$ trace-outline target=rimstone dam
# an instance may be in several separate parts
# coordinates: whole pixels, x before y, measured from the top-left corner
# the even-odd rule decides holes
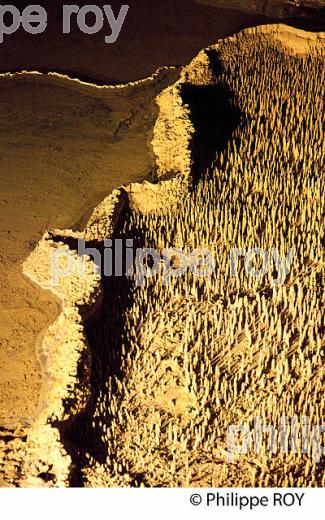
[[[0,78],[2,101],[10,110],[11,100],[6,85],[19,92],[24,126],[32,120],[27,100],[42,101],[45,94],[51,115],[50,142],[39,149],[38,162],[53,173],[59,162],[73,157],[75,171],[66,160],[64,190],[51,198],[51,215],[42,215],[41,202],[29,205],[28,195],[33,185],[33,147],[38,146],[35,132],[27,130],[30,149],[11,137],[2,145],[8,148],[8,179],[15,169],[17,153],[23,154],[31,185],[19,194],[11,211],[4,187],[0,204],[16,227],[8,233],[1,227],[1,238],[10,252],[1,253],[0,274],[16,299],[28,302],[18,318],[10,314],[3,294],[0,313],[4,326],[3,352],[8,362],[0,361],[0,486],[41,487],[195,487],[324,486],[323,453],[310,437],[324,418],[324,342],[323,338],[324,270],[323,244],[324,172],[324,75],[325,33],[296,29],[281,22],[244,29],[201,50],[186,66],[163,66],[146,79],[115,85],[96,84],[52,72],[3,73]],[[161,271],[138,286],[134,276],[105,276],[97,270],[92,255],[84,257],[84,275],[78,273],[78,241],[103,253],[106,240],[134,240],[137,246],[161,251],[171,247],[188,253],[202,246],[213,252],[216,265],[208,277],[195,277],[190,271],[164,285]],[[309,441],[303,445],[298,435],[294,449],[269,451],[267,442],[229,454],[229,425],[247,424],[252,430],[257,417],[281,431],[283,417],[295,418],[299,431],[305,428]],[[239,262],[237,277],[230,276],[229,253],[232,248],[269,250],[276,247],[283,258],[291,247],[296,253],[282,285],[274,286],[271,273],[261,277],[247,277],[243,263]],[[53,253],[65,251],[73,263],[69,274],[53,282]],[[60,119],[71,113],[68,127],[74,137],[69,144],[62,144]],[[17,206],[29,214],[30,225],[14,216]],[[41,179],[43,193],[51,193],[50,179]],[[46,231],[39,237],[35,222],[41,218]],[[18,124],[12,121],[7,135],[16,135]],[[107,172],[107,179],[98,184],[99,169]],[[80,216],[84,203],[93,210]],[[72,181],[72,173],[79,178],[78,189]],[[37,123],[41,129],[48,123],[42,118]],[[55,220],[60,228],[47,225]],[[70,230],[71,214],[75,225]]]

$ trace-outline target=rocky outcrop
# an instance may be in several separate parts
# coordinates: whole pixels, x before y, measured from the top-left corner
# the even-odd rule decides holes
[[[279,45],[291,54],[306,55],[324,53],[324,48],[321,44],[324,40],[324,33],[309,33],[283,25],[268,25],[247,29],[229,38],[224,39],[206,49],[201,51],[191,63],[182,70],[180,78],[176,83],[162,92],[157,98],[159,109],[159,115],[154,130],[154,138],[152,144],[156,157],[158,178],[162,179],[180,173],[187,177],[191,174],[193,163],[193,150],[195,129],[192,122],[190,108],[184,96],[184,86],[189,85],[197,87],[202,87],[215,84],[215,66],[211,61],[213,56],[230,54],[228,48],[233,47],[231,52],[236,52],[236,46],[249,45],[249,38],[258,38],[262,41],[266,39],[273,44]],[[196,95],[200,96],[199,90]]]
[[[44,384],[41,410],[38,418],[28,432],[20,451],[26,453],[18,483],[23,486],[68,486],[71,467],[71,458],[65,449],[63,441],[65,428],[85,409],[92,391],[90,380],[91,358],[85,333],[85,325],[92,317],[101,303],[102,288],[101,279],[97,272],[93,261],[89,257],[84,259],[84,275],[80,276],[80,258],[77,253],[76,242],[80,238],[93,246],[113,236],[124,215],[125,210],[130,207],[144,213],[168,207],[180,198],[192,175],[195,131],[190,108],[184,97],[184,84],[194,87],[207,86],[215,82],[214,65],[211,61],[211,51],[218,53],[236,52],[236,47],[240,43],[249,45],[250,38],[267,39],[275,44],[284,46],[288,52],[302,54],[324,52],[324,34],[308,34],[281,25],[263,27],[248,30],[202,51],[182,72],[180,79],[157,97],[159,113],[155,127],[152,145],[156,157],[158,184],[152,184],[147,182],[116,190],[95,209],[84,231],[79,233],[69,230],[48,232],[25,263],[24,272],[32,281],[53,292],[61,303],[61,314],[45,333],[43,341],[43,370]],[[69,274],[53,285],[53,256],[58,257],[61,252],[63,262],[69,261]]]

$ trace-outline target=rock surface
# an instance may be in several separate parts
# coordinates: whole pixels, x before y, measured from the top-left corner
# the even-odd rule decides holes
[[[153,149],[157,159],[157,171],[160,182],[154,185],[148,183],[132,185],[116,191],[96,208],[83,231],[75,232],[69,230],[46,233],[35,250],[24,264],[24,273],[41,287],[51,291],[61,301],[61,314],[46,332],[41,346],[45,354],[45,368],[43,384],[43,407],[32,427],[22,432],[16,432],[16,437],[5,442],[0,469],[0,473],[6,485],[39,486],[64,486],[69,484],[75,468],[72,461],[76,454],[69,451],[65,438],[65,432],[86,415],[92,396],[91,372],[94,368],[86,332],[88,323],[100,310],[102,294],[101,278],[94,272],[93,261],[86,262],[86,275],[81,280],[76,269],[54,289],[50,282],[51,256],[57,248],[66,250],[74,258],[74,266],[79,262],[74,244],[77,238],[83,238],[99,245],[103,239],[112,238],[128,207],[136,211],[140,216],[159,211],[172,211],[169,203],[176,204],[185,194],[192,179],[195,130],[188,105],[184,100],[184,85],[195,87],[206,87],[213,84],[213,64],[210,60],[211,51],[218,54],[227,62],[242,45],[247,50],[256,40],[262,45],[268,45],[290,56],[324,56],[325,34],[306,33],[280,25],[247,30],[201,52],[188,67],[184,68],[178,81],[159,95],[157,102],[160,108],[153,136]],[[112,460],[110,470],[86,451],[83,456],[89,458],[89,466],[83,460],[84,478],[87,485],[126,485],[140,482],[129,474],[127,468]],[[180,382],[175,386],[171,376],[164,379],[164,385],[169,388],[173,385],[174,399],[178,404],[177,420],[182,426],[181,416],[194,417],[197,404],[190,391],[181,392],[179,384],[189,385],[189,381],[183,381],[179,374],[176,379]],[[156,408],[173,415],[171,399],[159,394],[159,388],[155,386],[153,398]],[[177,342],[170,345],[164,343],[164,348],[171,351],[173,360],[166,361],[172,375],[177,361]],[[149,347],[139,355],[147,356],[156,344],[143,335],[141,341]],[[155,436],[154,425],[158,419],[150,416],[148,420],[149,433]],[[167,438],[177,440],[177,426],[172,427]],[[117,394],[125,392],[124,382],[117,382]],[[124,421],[119,409],[115,409],[115,422]],[[141,406],[146,407],[145,395],[136,396]],[[224,464],[224,454],[220,446],[218,454],[220,464]],[[130,372],[130,381],[139,375],[134,367]],[[150,320],[144,324],[153,330],[155,325]],[[267,477],[267,467],[262,466],[263,479]],[[199,434],[207,427],[205,416]],[[107,426],[100,424],[104,438]],[[232,481],[235,477],[230,470],[228,478]],[[156,330],[154,337],[159,342],[160,337]],[[249,465],[244,468],[248,473],[252,470]],[[199,483],[206,484],[203,476]],[[161,366],[162,376],[166,371]],[[131,411],[126,407],[126,415]]]

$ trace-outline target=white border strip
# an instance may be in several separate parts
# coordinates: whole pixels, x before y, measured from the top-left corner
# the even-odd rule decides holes
[[[75,518],[79,520],[97,518],[103,519],[118,518],[134,520],[141,519],[167,518],[167,520],[173,520],[180,515],[187,520],[205,518],[228,519],[238,518],[242,519],[268,517],[266,518],[305,519],[314,512],[320,515],[324,503],[325,489],[250,488],[246,489],[224,488],[222,489],[37,489],[0,489],[0,500],[2,513],[4,517],[16,519],[20,518],[36,520],[59,520],[63,518]],[[249,504],[240,510],[239,504],[240,499],[245,503],[249,500],[253,503],[260,502],[250,510]],[[220,502],[228,500],[228,505],[217,505],[215,497],[219,497]],[[201,498],[201,504],[194,506],[191,502],[200,502]],[[206,505],[209,500],[211,505]]]

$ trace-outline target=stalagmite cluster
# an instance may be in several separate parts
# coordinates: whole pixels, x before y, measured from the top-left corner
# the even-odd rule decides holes
[[[151,248],[162,255],[164,249],[177,248],[187,257],[198,248],[209,250],[214,260],[212,270],[202,277],[188,269],[181,275],[166,277],[163,262],[158,272],[139,285],[136,268],[133,276],[94,278],[89,260],[89,280],[78,280],[75,274],[60,284],[63,312],[44,337],[53,380],[43,416],[0,464],[0,475],[12,466],[10,485],[142,486],[292,486],[296,487],[325,486],[324,458],[319,449],[325,443],[319,428],[324,422],[324,260],[323,256],[324,158],[324,36],[307,33],[282,26],[266,26],[241,33],[201,52],[182,72],[179,80],[157,98],[159,113],[153,138],[159,184],[142,183],[118,190],[96,209],[83,233],[47,234],[25,265],[25,273],[47,289],[50,252],[61,243],[77,257],[75,241],[82,236],[90,246],[101,249],[106,238],[132,239],[136,248]],[[245,254],[255,248],[267,252],[268,268],[258,277],[248,272]],[[60,326],[68,313],[79,334],[71,333],[61,350]],[[233,250],[244,250],[233,273],[231,258]],[[276,258],[288,258],[288,251],[294,252],[280,274]],[[179,268],[182,258],[170,256],[172,270]],[[79,355],[82,346],[87,353],[87,368]],[[257,255],[253,263],[256,271],[262,268]]]
[[[240,110],[242,117],[225,150],[217,152],[213,166],[171,211],[141,212],[134,210],[125,224],[122,236],[131,236],[135,229],[143,246],[158,249],[177,247],[189,253],[198,246],[212,250],[216,261],[213,273],[206,277],[196,277],[190,273],[171,279],[168,286],[164,286],[162,274],[148,279],[141,288],[131,284],[128,305],[125,309],[120,368],[117,375],[109,375],[99,393],[92,423],[107,450],[106,464],[100,464],[89,454],[89,462],[84,470],[86,485],[165,486],[324,486],[324,471],[313,450],[312,426],[321,425],[324,417],[324,344],[322,339],[323,253],[322,248],[324,189],[324,64],[321,56],[288,56],[275,44],[271,46],[261,39],[249,38],[248,45],[233,53],[229,44],[225,55],[220,55],[222,69],[216,80],[219,85],[228,85],[235,96],[231,103]],[[230,275],[230,252],[232,248],[278,250],[283,258],[291,247],[296,253],[283,285],[274,286],[272,270],[260,278],[249,276],[239,261],[237,277]],[[227,434],[229,425],[245,425],[252,433],[257,419],[283,433],[283,419],[288,419],[288,450],[278,440],[276,453],[270,452],[270,435],[264,434],[259,448],[252,444],[230,460]],[[307,421],[309,428],[307,449],[301,442]],[[292,440],[294,423],[297,430],[297,443]],[[239,434],[235,442],[242,447],[242,439]]]

